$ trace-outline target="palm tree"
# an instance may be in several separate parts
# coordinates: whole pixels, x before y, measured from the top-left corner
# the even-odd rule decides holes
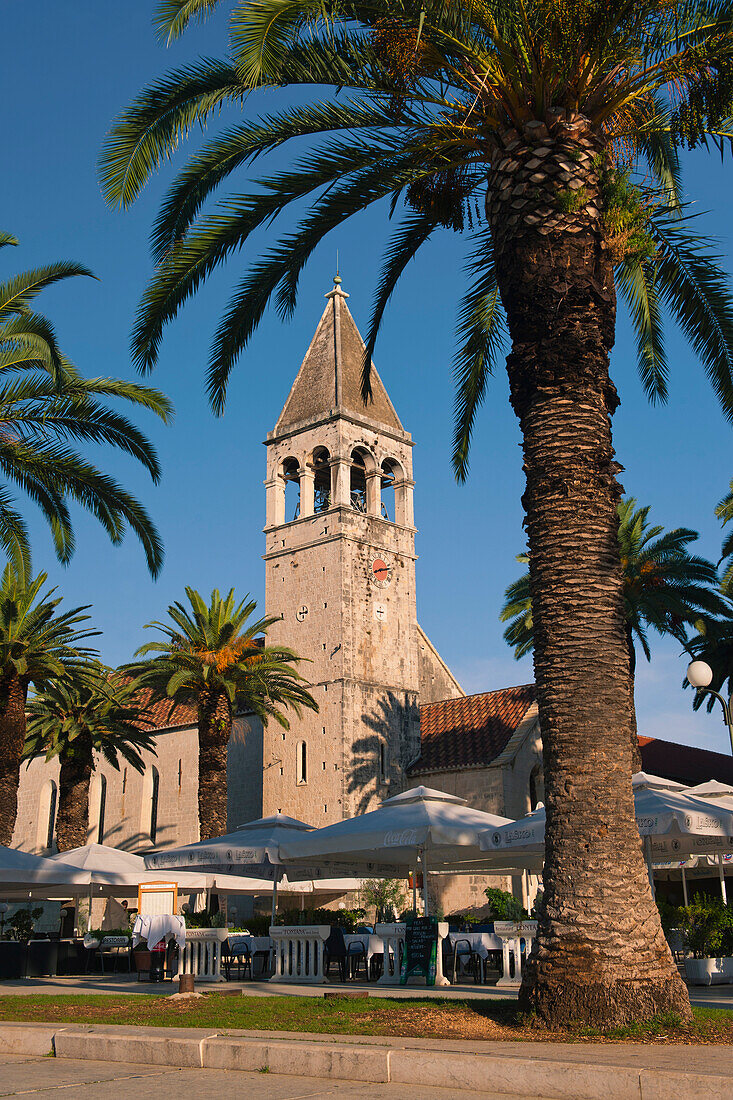
[[[650,507],[638,508],[635,498],[627,498],[618,505],[619,525],[618,533],[624,584],[624,613],[629,661],[633,727],[632,749],[635,757],[635,766],[640,766],[634,703],[634,683],[636,663],[635,639],[647,660],[651,660],[648,632],[651,626],[659,635],[670,635],[686,646],[688,626],[697,627],[706,617],[724,614],[726,606],[717,591],[718,577],[716,568],[711,562],[688,553],[687,546],[698,539],[698,533],[683,527],[665,532],[661,526],[650,526],[648,522]],[[513,649],[517,661],[533,650],[533,625],[529,570],[507,588],[500,620],[509,623],[503,637]],[[521,554],[516,559],[523,564],[529,563],[529,555]]]
[[[385,199],[390,213],[405,212],[386,254],[366,343],[364,393],[369,394],[369,364],[384,310],[405,266],[437,231],[462,231],[470,247],[472,280],[460,310],[454,464],[465,478],[472,425],[506,336],[511,403],[521,426],[527,486],[524,496],[534,620],[534,665],[544,742],[547,816],[544,894],[536,952],[524,972],[520,1003],[546,1020],[607,1026],[672,1009],[689,1016],[689,1002],[663,936],[645,870],[633,813],[629,665],[616,506],[621,497],[610,422],[619,400],[609,372],[619,290],[635,326],[641,379],[651,400],[665,400],[667,369],[661,315],[669,309],[697,352],[729,418],[733,418],[733,304],[715,255],[682,207],[678,150],[682,145],[730,148],[733,41],[730,0],[372,0],[370,4],[336,0],[229,0],[231,57],[177,69],[141,92],[113,129],[102,158],[102,180],[109,203],[128,205],[196,123],[206,126],[224,105],[240,106],[247,116],[198,150],[168,192],[152,234],[156,270],[142,300],[133,336],[133,353],[141,370],[153,369],[165,326],[218,265],[249,243],[250,233],[310,201],[297,227],[251,264],[225,310],[212,345],[207,384],[214,409],[222,411],[229,375],[272,299],[284,317],[295,307],[301,271],[318,244],[345,219]],[[273,168],[210,213],[203,204],[227,178],[289,142],[327,134],[286,169]],[[216,0],[164,0],[157,15],[161,35],[173,39],[219,6]],[[256,119],[249,91],[300,87],[297,101]]]
[[[44,572],[31,579],[10,564],[5,568],[0,585],[0,844],[7,846],[11,843],[16,817],[20,765],[26,737],[26,714],[28,690],[31,683],[39,690],[43,690],[93,655],[93,651],[78,646],[79,642],[99,633],[79,626],[89,619],[84,606],[61,613],[57,611],[62,599],[55,595],[56,589],[43,591],[48,577]]]
[[[237,708],[251,712],[266,724],[272,718],[285,730],[290,724],[282,708],[291,709],[299,715],[303,707],[319,710],[295,666],[300,660],[291,650],[264,646],[261,637],[276,619],[266,617],[249,623],[257,603],[246,598],[237,604],[233,588],[223,599],[218,590],[213,590],[208,604],[194,588],[185,588],[190,608],[177,601],[167,609],[171,623],[154,621],[146,626],[160,631],[167,640],[148,643],[137,651],[136,656],[157,655],[126,666],[125,671],[134,677],[138,689],[150,689],[152,700],[170,700],[171,710],[183,702],[197,707],[199,750],[199,772],[198,793],[200,835],[202,840],[227,833],[227,747],[232,734],[233,717]]]
[[[44,753],[47,761],[58,756],[60,762],[58,811],[56,825],[58,851],[66,851],[87,843],[89,822],[89,786],[97,754],[118,771],[120,757],[140,773],[146,768],[140,751],[155,753],[154,739],[148,731],[154,727],[133,685],[97,661],[74,667],[70,674],[51,681],[28,701],[28,727],[24,753],[25,760]]]
[[[163,552],[158,533],[144,508],[128,492],[69,446],[69,441],[103,443],[125,451],[143,464],[156,483],[161,474],[154,447],[127,418],[107,406],[107,398],[118,399],[152,411],[167,423],[173,410],[167,398],[156,390],[118,379],[83,379],[59,349],[51,322],[30,308],[40,291],[65,278],[92,274],[80,264],[64,262],[20,274],[0,286],[0,476],[21,489],[39,506],[49,524],[58,558],[68,563],[75,546],[68,504],[70,500],[88,509],[101,523],[115,545],[120,543],[128,524],[142,543],[150,571],[155,577],[162,566]],[[26,526],[6,485],[0,484],[0,546],[16,566],[30,572],[30,552]],[[0,247],[18,242],[8,234],[0,233]]]

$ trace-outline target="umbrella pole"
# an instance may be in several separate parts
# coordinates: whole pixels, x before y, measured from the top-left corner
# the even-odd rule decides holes
[[[427,919],[429,915],[428,882],[428,871],[426,855],[426,850],[423,848],[422,855],[423,879],[423,893],[424,915]]]
[[[645,842],[646,858],[648,873],[653,899],[656,901],[656,894],[654,880],[652,861],[651,840],[651,836],[645,836]]]
[[[727,906],[727,896],[724,872],[723,858],[722,853],[719,853],[718,859],[719,863],[719,874],[721,893],[723,904]]]
[[[416,863],[413,872],[413,881],[412,885],[413,905],[413,915],[417,915],[417,865]]]
[[[682,866],[681,871],[684,906],[688,907],[689,903],[688,896],[686,873],[684,866]]]
[[[272,901],[271,924],[274,925],[276,916],[277,906],[277,892],[278,880],[276,876],[273,883]]]

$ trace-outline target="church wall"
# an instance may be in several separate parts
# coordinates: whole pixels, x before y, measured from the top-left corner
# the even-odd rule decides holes
[[[419,661],[419,681],[420,701],[421,705],[448,699],[463,697],[465,693],[449,669],[442,660],[426,635],[418,624],[417,629],[417,638]]]
[[[250,716],[235,719],[232,736],[228,748],[227,758],[228,830],[232,831],[247,822],[257,819],[262,816],[263,789],[263,728],[260,719]]]
[[[156,756],[149,752],[142,753],[146,767],[143,775],[123,762],[118,772],[105,762],[96,768],[90,784],[89,823],[88,840],[132,851],[153,848],[150,831],[154,768],[158,774],[157,824],[155,847],[167,847],[195,842],[199,839],[198,814],[198,737],[195,726],[187,729],[163,731],[155,737]],[[229,824],[234,827],[261,815],[262,795],[262,727],[258,719],[235,720],[235,733],[230,743],[228,768]],[[53,849],[46,849],[50,782],[58,783],[59,766],[57,758],[47,762],[40,757],[21,769],[17,817],[12,846],[45,855]],[[103,836],[99,837],[100,784],[102,775],[106,782]]]
[[[410,785],[420,784],[466,799],[470,806],[489,813],[505,816],[504,805],[505,798],[503,769],[494,767],[477,767],[430,772],[421,772],[410,777]],[[430,891],[444,914],[460,912],[475,908],[480,909],[486,904],[485,888],[489,886],[512,891],[511,876],[485,873],[474,875],[434,875],[430,877]]]

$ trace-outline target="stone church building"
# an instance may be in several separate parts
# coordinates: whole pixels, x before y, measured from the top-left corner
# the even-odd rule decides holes
[[[265,613],[278,619],[267,635],[269,643],[286,645],[310,660],[307,673],[320,709],[292,719],[288,732],[243,715],[237,718],[227,757],[229,828],[278,811],[319,826],[375,808],[380,800],[418,783],[463,796],[476,807],[516,819],[543,798],[541,739],[533,686],[520,686],[467,696],[417,622],[415,530],[413,514],[412,439],[401,422],[375,369],[372,373],[373,400],[365,406],[360,391],[364,347],[338,277],[276,425],[266,438]],[[157,756],[149,755],[143,775],[124,765],[118,773],[103,762],[93,777],[90,792],[90,840],[136,851],[197,841],[197,735],[195,711],[155,706]],[[22,770],[14,845],[43,855],[53,849],[59,763],[37,759]],[[728,758],[642,738],[647,770],[666,775],[683,752],[693,753],[704,778],[732,779]],[[480,894],[486,882],[451,882],[438,890],[446,913]]]

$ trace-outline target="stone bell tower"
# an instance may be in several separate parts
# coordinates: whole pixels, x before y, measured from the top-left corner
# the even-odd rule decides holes
[[[360,391],[364,346],[337,275],[322,316],[276,426],[267,438],[266,595],[266,615],[282,617],[268,632],[269,643],[288,645],[311,662],[301,667],[321,710],[291,717],[291,729],[285,733],[272,722],[265,731],[263,751],[263,813],[283,812],[319,826],[374,808],[377,800],[402,790],[403,768],[419,754],[420,635],[416,620],[415,557],[411,438],[402,426],[376,370],[372,368],[373,401],[364,404]]]

